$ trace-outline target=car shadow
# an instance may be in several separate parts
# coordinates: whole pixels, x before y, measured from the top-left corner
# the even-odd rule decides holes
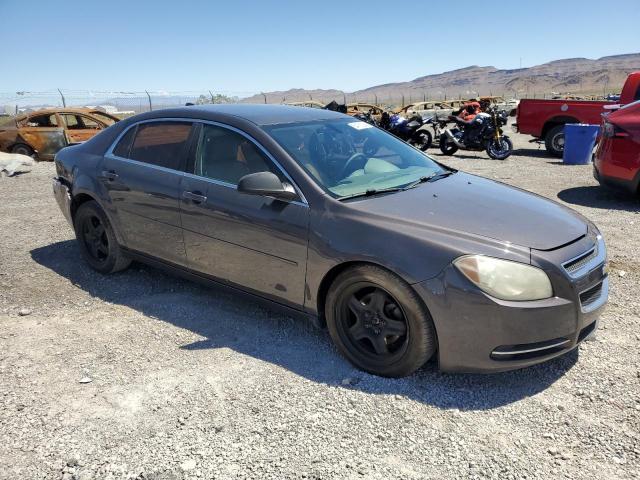
[[[543,391],[570,370],[578,358],[577,350],[543,364],[516,371],[488,375],[474,374],[447,374],[439,372],[434,360],[409,377],[398,379],[383,378],[361,372],[344,360],[333,346],[327,332],[312,327],[310,322],[294,318],[275,310],[271,310],[256,302],[247,301],[246,297],[219,288],[203,286],[165,273],[152,267],[135,263],[126,271],[106,276],[93,271],[82,261],[75,242],[68,240],[40,247],[30,252],[33,260],[70,281],[73,285],[106,302],[128,306],[149,317],[190,331],[200,336],[201,340],[179,347],[187,352],[205,349],[227,348],[288,370],[311,381],[374,394],[399,395],[443,409],[486,410],[509,404]]]
[[[556,158],[551,155],[543,148],[521,148],[517,149],[514,149],[512,155],[519,156],[524,156],[536,158],[551,159]]]
[[[623,210],[627,211],[640,212],[640,203],[637,197],[622,190],[616,190],[601,186],[582,186],[578,187],[574,187],[563,190],[558,193],[558,198],[567,203],[589,207],[610,210]]]

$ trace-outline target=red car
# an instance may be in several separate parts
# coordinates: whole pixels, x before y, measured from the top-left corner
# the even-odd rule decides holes
[[[602,134],[599,141],[594,161],[594,176],[602,184],[617,186],[621,187],[635,194],[639,194],[640,172],[640,100],[622,107],[618,110],[607,115],[603,115],[602,126]]]

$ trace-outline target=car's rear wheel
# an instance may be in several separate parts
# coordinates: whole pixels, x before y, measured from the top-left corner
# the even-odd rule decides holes
[[[564,130],[564,125],[557,125],[548,131],[545,137],[545,147],[548,153],[556,157],[562,157],[563,155],[565,141]]]
[[[11,153],[19,154],[29,156],[33,156],[35,152],[34,151],[29,145],[24,144],[20,143],[13,146],[11,150]]]
[[[419,368],[435,353],[437,343],[435,330],[429,312],[415,292],[406,282],[382,268],[370,265],[359,265],[342,272],[333,282],[327,294],[325,311],[328,329],[334,342],[342,354],[357,367],[373,374],[390,377],[399,377],[407,375]]]
[[[74,227],[78,244],[83,256],[92,268],[102,273],[112,273],[127,268],[131,261],[122,251],[118,244],[112,227],[104,212],[95,201],[89,201],[80,205],[74,217]]]

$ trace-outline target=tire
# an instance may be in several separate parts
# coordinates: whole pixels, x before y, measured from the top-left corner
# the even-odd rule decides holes
[[[458,146],[453,143],[444,132],[440,137],[439,146],[442,153],[446,155],[453,155],[458,150]]]
[[[387,377],[402,377],[410,374],[426,363],[435,353],[437,346],[436,332],[429,312],[411,286],[390,272],[372,265],[361,265],[347,269],[336,277],[329,289],[325,305],[325,312],[329,333],[338,350],[357,368],[376,375]]]
[[[564,146],[564,124],[562,125],[558,125],[550,129],[545,136],[545,147],[548,153],[556,157],[560,158],[563,156]]]
[[[512,154],[513,150],[513,145],[511,140],[506,136],[501,136],[501,145],[498,149],[494,140],[494,139],[489,140],[487,144],[486,151],[489,157],[493,159],[501,160],[505,160]]]
[[[26,155],[31,157],[34,156],[35,152],[29,145],[23,143],[19,143],[14,145],[11,149],[11,153]]]
[[[426,151],[427,149],[431,147],[433,138],[431,134],[428,130],[425,129],[416,131],[412,140],[411,144],[422,151]]]
[[[93,269],[104,274],[113,273],[127,268],[132,261],[124,254],[119,246],[110,222],[101,208],[95,201],[89,201],[80,205],[74,217],[74,227],[79,248],[84,258]]]

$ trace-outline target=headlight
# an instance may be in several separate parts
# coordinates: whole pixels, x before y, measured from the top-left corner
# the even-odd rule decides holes
[[[483,291],[488,294],[500,299],[514,301],[522,301],[537,300],[552,297],[553,291],[549,278],[543,270],[526,264],[479,255],[469,255],[458,258],[453,262],[456,268]]]

